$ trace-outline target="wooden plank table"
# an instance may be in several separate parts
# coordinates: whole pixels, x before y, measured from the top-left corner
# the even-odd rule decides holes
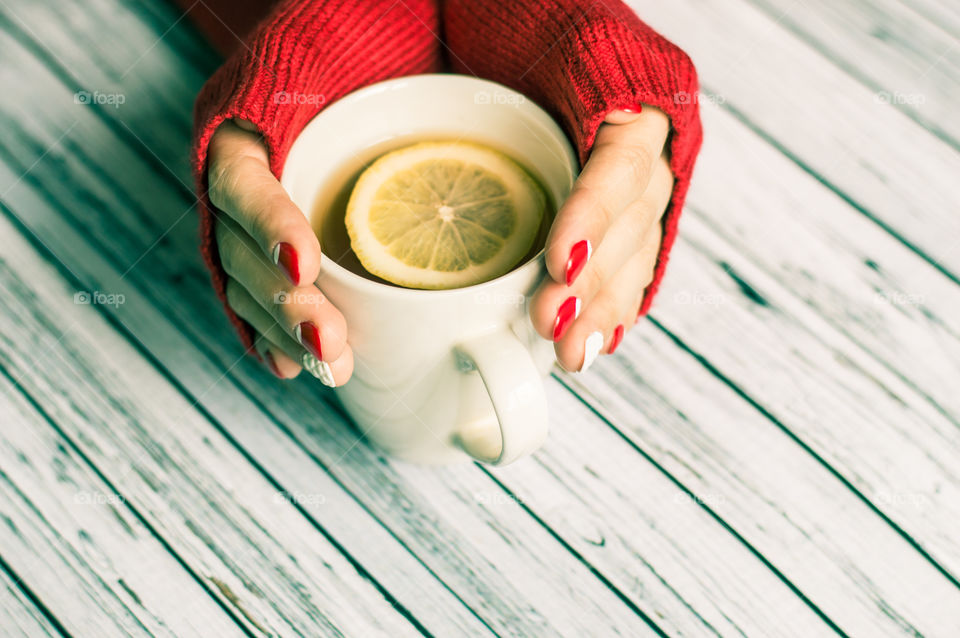
[[[534,457],[501,470],[472,465],[432,470],[391,461],[361,440],[328,391],[308,377],[282,384],[242,353],[213,297],[196,249],[196,227],[187,158],[192,99],[218,60],[175,10],[161,0],[0,1],[0,551],[0,635],[555,636],[959,636],[960,626],[960,129],[954,116],[960,95],[960,12],[947,0],[848,2],[781,0],[634,0],[637,13],[693,55],[701,74],[705,143],[668,277],[651,317],[586,375],[556,373],[547,381],[552,433]],[[79,91],[123,96],[123,104],[77,104]]]

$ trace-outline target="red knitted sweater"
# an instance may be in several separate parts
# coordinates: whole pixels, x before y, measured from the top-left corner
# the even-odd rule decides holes
[[[449,0],[438,5],[432,0],[284,0],[278,4],[202,89],[195,106],[194,166],[200,202],[201,248],[221,301],[225,301],[225,275],[217,254],[213,230],[214,209],[206,193],[207,146],[216,127],[227,118],[247,119],[259,127],[269,151],[272,171],[279,177],[292,142],[310,119],[325,105],[363,86],[392,77],[446,70],[492,79],[525,94],[552,114],[570,136],[582,162],[586,161],[599,126],[610,111],[645,104],[656,106],[669,115],[672,126],[669,148],[675,184],[671,202],[663,220],[664,233],[653,280],[645,294],[640,314],[647,312],[662,279],[702,135],[696,99],[698,87],[695,70],[687,55],[643,23],[627,6],[616,0],[588,4],[572,0]],[[252,329],[227,307],[227,311],[247,347],[252,347]],[[281,94],[323,95],[325,101],[276,99]]]

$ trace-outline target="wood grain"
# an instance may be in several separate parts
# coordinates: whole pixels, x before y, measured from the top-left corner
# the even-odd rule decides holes
[[[791,618],[798,633],[822,634],[824,625],[744,548],[699,509],[676,504],[678,490],[555,382],[547,385],[553,411],[551,440],[530,462],[478,476],[474,468],[421,468],[395,463],[390,483],[400,486],[385,493],[368,476],[347,473],[351,467],[369,464],[370,451],[361,444],[346,451],[340,461],[330,453],[328,440],[343,437],[327,429],[298,426],[295,412],[299,401],[269,402],[275,414],[282,414],[301,444],[326,462],[359,492],[379,495],[371,507],[385,520],[398,502],[407,510],[423,512],[450,519],[450,529],[417,527],[403,532],[437,547],[436,570],[444,569],[442,563],[462,563],[454,548],[464,546],[461,536],[490,559],[510,566],[501,568],[518,587],[531,579],[508,560],[511,552],[540,554],[515,528],[527,510],[559,540],[575,551],[668,634],[734,633],[788,635],[790,631],[777,624],[777,618]],[[717,598],[717,591],[748,590],[747,599],[757,601],[732,608]],[[459,590],[469,590],[470,584],[453,572],[447,580]],[[678,529],[690,530],[690,536],[670,533]],[[502,547],[501,538],[509,539],[509,547]],[[444,490],[430,488],[438,482]]]
[[[874,0],[870,2],[831,2],[824,0],[750,0],[772,18],[819,51],[854,80],[873,90],[877,103],[888,104],[903,112],[956,149],[960,149],[960,125],[955,116],[955,105],[960,98],[960,48],[955,33],[949,34],[942,26],[931,22],[897,0]]]
[[[954,423],[960,423],[960,400],[955,385],[960,376],[960,288],[758,138],[744,133],[736,119],[714,105],[703,106],[703,118],[711,134],[704,143],[701,159],[703,169],[690,193],[687,218],[717,237],[702,240],[728,247],[777,282],[779,294],[798,299],[808,308],[804,315],[813,315],[852,342],[843,347],[854,350],[853,343],[905,382],[933,408]],[[739,167],[735,172],[721,169],[732,162]],[[666,297],[666,305],[686,300]],[[817,335],[824,331],[810,326]]]
[[[36,638],[41,636],[58,637],[63,635],[35,604],[24,593],[7,572],[0,570],[0,627],[3,627],[6,635],[11,637]]]
[[[563,377],[621,432],[691,491],[689,499],[716,513],[848,635],[943,635],[944,628],[960,628],[960,591],[936,569],[918,556],[914,548],[820,463],[797,445],[795,440],[746,403],[719,379],[705,375],[698,359],[678,349],[672,339],[648,323],[627,336],[617,355],[598,362],[595,374]],[[931,507],[921,494],[909,504],[917,511]],[[906,500],[905,491],[895,495]]]
[[[213,427],[201,412],[97,311],[97,303],[75,305],[76,290],[52,272],[3,218],[0,224],[5,241],[3,279],[0,291],[5,312],[0,318],[6,338],[0,360],[6,370],[59,427],[63,435],[78,446],[124,499],[136,509],[205,587],[253,633],[321,633],[329,635],[417,635],[408,621],[322,534]]]
[[[740,0],[721,4],[688,0],[668,4],[637,0],[629,3],[649,23],[687,51],[696,61],[705,96],[700,100],[722,102],[722,106],[822,182],[957,281],[960,281],[960,251],[956,250],[960,226],[952,180],[943,177],[960,173],[960,153],[889,104],[878,103],[873,90],[857,83],[814,48],[802,42],[771,17]]]
[[[955,3],[948,0],[911,0],[907,1],[901,0],[902,4],[924,18],[932,25],[940,28],[956,38],[960,38],[960,10]]]
[[[157,16],[157,11],[173,11],[172,2],[119,3],[114,0],[90,0],[81,4],[42,0],[29,3],[5,3],[0,6],[0,26],[30,48],[32,55],[74,93],[123,95],[123,104],[96,105],[93,101],[76,105],[94,111],[111,110],[123,115],[120,131],[129,145],[146,149],[156,154],[158,170],[171,170],[183,178],[189,177],[188,156],[184,153],[183,140],[188,139],[192,127],[191,106],[201,84],[211,73],[217,62],[215,54],[198,46],[197,39],[187,37],[187,20],[181,15]],[[123,37],[104,37],[104,25],[109,25],[109,31]],[[148,11],[149,4],[162,6]]]
[[[684,245],[679,252],[690,255],[689,266],[678,260],[674,280],[679,288],[725,300],[704,306],[662,306],[656,316],[691,349],[710,360],[729,381],[762,405],[880,507],[902,523],[922,545],[933,550],[942,564],[956,575],[958,552],[957,540],[949,531],[956,519],[960,478],[955,460],[959,451],[955,425],[909,386],[867,354],[848,346],[843,337],[823,324],[801,304],[778,293],[775,283],[716,241],[712,260],[691,254]],[[717,262],[721,262],[762,299],[768,300],[769,309],[744,307],[753,302],[742,295],[741,288]],[[687,238],[694,241],[698,228],[693,222],[687,224]],[[930,501],[918,510],[912,497],[895,495],[913,495]],[[703,284],[703,275],[712,274],[712,283]],[[751,338],[733,342],[734,336],[746,334]]]
[[[0,441],[0,538],[4,559],[30,590],[42,593],[43,604],[70,634],[108,636],[243,636],[241,629],[161,544],[115,491],[95,474],[27,399],[19,393],[6,370],[0,370],[0,411],[4,416],[4,434]],[[0,295],[6,299],[12,292],[9,270],[0,265]],[[14,334],[5,327],[4,334]]]
[[[956,462],[959,443],[954,425],[900,379],[863,352],[847,346],[844,338],[791,298],[778,295],[775,283],[709,236],[704,238],[716,251],[709,260],[682,246],[677,255],[686,254],[689,261],[676,260],[673,276],[674,288],[725,300],[721,303],[661,307],[655,316],[692,350],[709,359],[725,378],[765,408],[889,515],[899,521],[921,545],[928,548],[947,569],[957,575],[958,543],[949,531],[960,507],[960,476]],[[749,308],[738,281],[743,281],[770,306]],[[689,221],[686,231],[688,240],[696,240],[697,226]],[[929,499],[926,507],[916,508],[916,499]],[[705,285],[703,275],[710,274],[713,281]]]
[[[705,146],[703,160],[707,168],[691,193],[691,210],[684,222],[684,251],[698,254],[694,265],[674,260],[667,289],[654,315],[791,429],[956,575],[960,567],[957,540],[949,531],[957,518],[956,429],[959,415],[955,387],[959,377],[960,298],[957,287],[850,210],[811,180],[791,171],[790,165],[759,140],[736,136],[737,123],[711,106],[703,111],[714,134]],[[744,171],[723,177],[709,166],[729,163],[733,157]],[[928,506],[916,508],[916,500],[924,499]],[[750,184],[771,184],[761,190]]]

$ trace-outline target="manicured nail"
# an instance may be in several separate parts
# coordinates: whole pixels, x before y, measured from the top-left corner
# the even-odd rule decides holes
[[[274,246],[272,257],[274,264],[277,265],[294,285],[299,285],[300,281],[300,272],[297,252],[293,246],[285,242],[279,242]]]
[[[624,334],[624,327],[622,324],[618,324],[613,332],[608,350],[608,354],[613,354],[616,349],[622,341]]]
[[[589,334],[585,341],[584,348],[584,359],[579,372],[586,372],[597,358],[603,345],[604,339],[603,333],[599,331],[594,331]]]
[[[554,325],[553,336],[553,341],[558,342],[563,336],[566,331],[579,314],[581,305],[581,300],[574,296],[569,296],[561,305],[558,310]]]
[[[325,385],[329,387],[337,387],[329,364],[317,358],[309,352],[304,352],[301,357],[301,365],[311,374],[318,379]]]
[[[309,321],[305,321],[298,324],[295,328],[295,337],[299,343],[313,354],[317,359],[322,360],[322,349],[319,331],[315,324]]]
[[[272,373],[279,378],[284,378],[280,371],[277,365],[274,357],[270,351],[266,350],[263,354],[263,358]]]
[[[634,114],[642,112],[642,106],[643,105],[639,104],[634,107],[629,108],[625,108],[621,109],[625,112]]]
[[[581,240],[572,246],[566,265],[566,270],[565,275],[566,285],[570,286],[581,272],[591,256],[592,248],[589,240]]]

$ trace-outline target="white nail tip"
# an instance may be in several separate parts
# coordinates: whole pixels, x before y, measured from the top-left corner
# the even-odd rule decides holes
[[[594,331],[585,339],[584,354],[584,360],[579,372],[585,372],[593,363],[597,358],[602,348],[604,341],[603,333],[599,331]]]
[[[272,260],[275,265],[279,265],[280,251],[280,243],[278,242],[274,247],[272,253]]]
[[[301,364],[307,371],[326,385],[330,387],[336,387],[336,383],[333,376],[331,369],[328,363],[318,359],[310,353],[306,352],[301,356]]]

